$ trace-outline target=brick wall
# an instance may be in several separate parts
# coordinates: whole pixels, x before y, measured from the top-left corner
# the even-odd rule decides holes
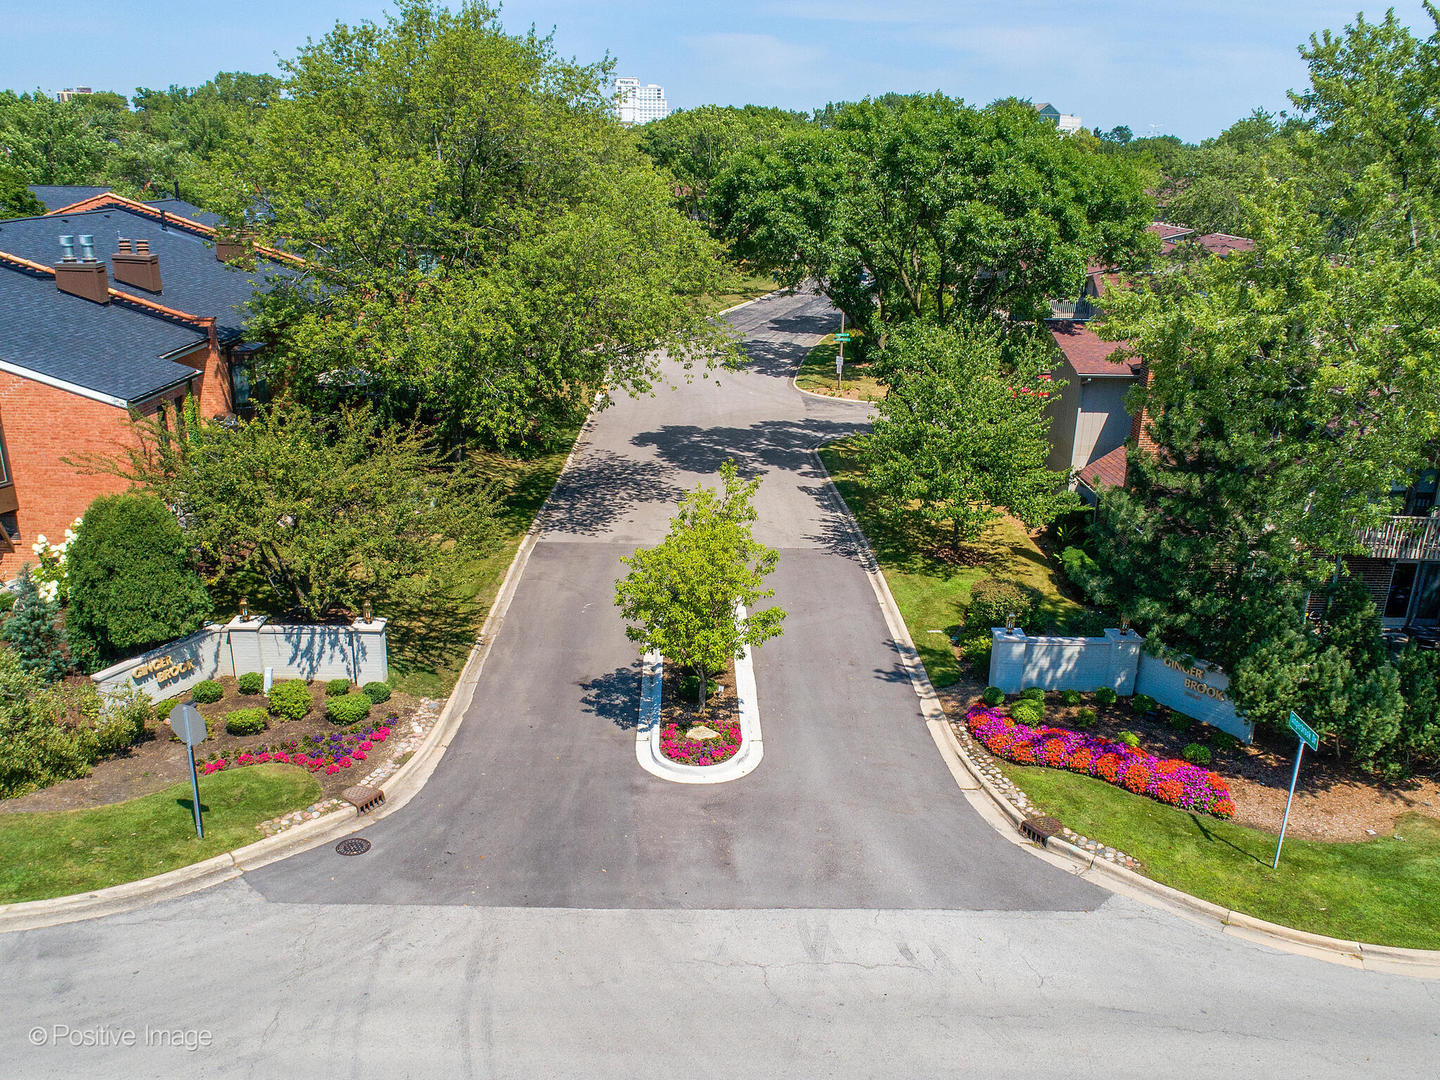
[[[1137,448],[1148,453],[1154,453],[1156,445],[1150,433],[1147,411],[1143,410],[1133,418],[1129,437]],[[1137,381],[1140,386],[1148,386],[1150,376],[1147,368],[1142,364],[1137,374]]]
[[[12,579],[25,561],[34,561],[31,547],[39,534],[58,542],[66,529],[97,496],[127,490],[128,482],[110,475],[89,475],[61,460],[91,454],[111,456],[135,438],[128,411],[8,373],[0,372],[0,427],[3,431],[18,506],[16,516],[21,536],[12,551],[0,544],[0,579]]]

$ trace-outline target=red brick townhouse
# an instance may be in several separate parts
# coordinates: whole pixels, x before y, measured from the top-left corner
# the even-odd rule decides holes
[[[1123,343],[1103,341],[1086,323],[1100,312],[1094,303],[1117,276],[1098,267],[1091,272],[1079,302],[1057,306],[1049,327],[1060,353],[1057,376],[1069,384],[1051,400],[1051,469],[1072,474],[1074,488],[1086,502],[1094,504],[1101,487],[1125,485],[1127,445],[1151,446],[1143,413],[1132,417],[1125,406],[1128,391],[1146,376],[1141,358],[1121,356]],[[1360,540],[1368,554],[1344,559],[1350,571],[1368,585],[1387,627],[1430,633],[1440,622],[1440,514],[1436,511],[1437,468],[1422,472],[1408,489],[1393,491],[1402,511],[1377,528],[1361,531]],[[1172,254],[1187,239],[1215,256],[1253,249],[1253,240],[1224,234],[1194,235],[1190,229],[1156,222],[1150,228],[1160,236],[1162,256]]]
[[[246,305],[257,277],[292,271],[293,257],[265,251],[252,271],[220,261],[247,253],[217,240],[213,226],[171,213],[172,199],[146,205],[102,191],[43,216],[0,221],[0,578],[13,578],[41,534],[55,541],[96,496],[125,488],[117,477],[89,475],[66,462],[91,453],[110,454],[135,439],[132,415],[158,416],[174,424],[173,410],[186,395],[195,396],[203,416],[228,415],[249,406],[248,349],[243,338]]]

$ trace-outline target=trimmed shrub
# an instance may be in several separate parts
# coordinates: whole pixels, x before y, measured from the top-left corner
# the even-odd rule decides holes
[[[1061,697],[1064,704],[1068,706],[1078,706],[1083,698],[1079,691],[1071,689],[1061,691]]]
[[[360,690],[375,704],[380,704],[388,700],[392,693],[391,688],[387,682],[379,681],[372,681],[365,684]]]
[[[1078,710],[1075,722],[1077,726],[1083,729],[1090,728],[1097,722],[1098,716],[1095,709],[1087,706]]]
[[[283,720],[296,721],[304,718],[312,709],[312,700],[310,690],[307,684],[300,680],[288,680],[274,683],[267,700],[268,710],[270,714]]]
[[[259,694],[263,691],[264,683],[264,677],[262,673],[252,671],[241,674],[237,679],[237,689],[240,694],[248,696]]]
[[[326,703],[326,715],[334,723],[344,725],[355,724],[367,716],[372,705],[371,699],[362,692],[356,691],[328,699]]]
[[[224,687],[216,680],[204,680],[194,685],[191,691],[192,700],[200,704],[210,704],[220,701],[224,695]]]
[[[1188,731],[1192,724],[1191,718],[1177,711],[1166,709],[1166,719],[1172,729],[1178,733],[1183,733]]]
[[[1143,714],[1148,714],[1156,711],[1158,704],[1152,697],[1142,694],[1135,694],[1131,700],[1131,707],[1133,711]]]
[[[1023,698],[1012,703],[1009,709],[1010,717],[1018,723],[1023,723],[1029,725],[1037,725],[1043,720],[1044,712],[1043,702]]]
[[[1212,754],[1210,748],[1198,743],[1190,743],[1182,750],[1182,755],[1186,761],[1196,765],[1207,766],[1211,764]]]
[[[992,686],[987,686],[984,690],[981,696],[985,704],[992,707],[999,705],[1004,701],[1005,694],[998,687]]]
[[[1078,546],[1069,546],[1060,551],[1058,557],[1062,574],[1069,582],[1078,588],[1083,588],[1087,580],[1092,580],[1099,569],[1098,563],[1090,554]]]
[[[1213,741],[1217,749],[1224,751],[1228,751],[1233,750],[1240,745],[1240,740],[1236,737],[1226,732],[1218,731],[1213,734]]]
[[[699,695],[699,677],[691,673],[685,673],[679,679],[679,695],[682,702],[689,703],[694,703]],[[713,679],[708,679],[706,689],[706,700],[718,690],[718,682]]]
[[[1114,705],[1118,699],[1118,694],[1112,687],[1101,687],[1095,691],[1094,696],[1096,703],[1102,706],[1107,706]]]
[[[987,632],[983,634],[974,634],[958,642],[959,653],[964,662],[968,664],[978,678],[988,678],[992,648],[992,636]]]
[[[266,710],[260,707],[247,707],[228,712],[225,721],[225,728],[228,733],[235,736],[245,736],[257,734],[268,727],[268,718]]]
[[[1045,696],[1045,692],[1043,688],[1033,686],[1023,689],[1019,697],[1024,700],[1029,700],[1038,701],[1043,703]]]
[[[192,563],[192,550],[175,516],[160,499],[148,494],[119,494],[97,498],[86,511],[65,557],[69,601],[66,618],[74,632],[94,642],[100,660],[107,660],[194,632],[212,611],[210,598]]]
[[[1133,748],[1138,748],[1140,744],[1140,738],[1136,733],[1129,731],[1120,731],[1117,736],[1117,740],[1127,746]]]
[[[170,711],[186,700],[180,697],[174,697],[155,702],[152,707],[157,722],[166,725],[166,729],[160,733],[164,735],[168,730],[168,719]]]
[[[131,689],[117,694],[113,694],[98,707],[92,725],[96,740],[97,757],[113,754],[134,744],[143,737],[147,725],[156,715],[146,695],[137,690]]]
[[[973,585],[965,616],[965,628],[972,630],[1004,627],[1008,615],[1015,614],[1017,627],[1022,628],[1033,621],[1039,604],[1039,595],[1036,590],[1014,582],[999,580],[983,580]]]
[[[346,694],[350,692],[351,684],[347,678],[336,678],[328,680],[325,684],[325,688],[324,692],[326,697],[337,697]]]

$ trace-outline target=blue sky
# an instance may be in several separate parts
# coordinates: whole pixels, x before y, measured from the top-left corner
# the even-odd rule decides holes
[[[1230,0],[989,0],[893,0],[778,0],[772,3],[586,2],[579,0],[511,0],[502,12],[509,30],[554,28],[558,49],[585,61],[614,55],[620,73],[665,85],[671,107],[757,102],[801,109],[882,92],[941,90],[979,104],[1007,94],[1050,101],[1101,130],[1123,122],[1142,135],[1152,130],[1196,140],[1212,135],[1254,107],[1285,108],[1285,90],[1305,84],[1305,71],[1295,48],[1314,30],[1341,28],[1354,17],[1358,1]],[[55,3],[0,0],[0,86],[51,91],[79,84],[120,91],[201,82],[219,69],[274,70],[276,55],[288,56],[308,36],[320,37],[337,20],[379,19],[385,3],[312,0],[210,0],[189,3],[77,0]],[[1432,29],[1418,0],[1396,3],[1398,15],[1424,37]],[[1366,12],[1380,18],[1383,5]]]

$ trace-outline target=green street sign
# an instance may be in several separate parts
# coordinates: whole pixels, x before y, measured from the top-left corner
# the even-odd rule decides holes
[[[839,332],[834,335],[834,339],[838,342],[847,342],[851,340],[851,334],[847,332]]]
[[[1301,740],[1313,750],[1318,749],[1318,734],[1303,721],[1295,712],[1290,711],[1288,725],[1291,731],[1297,735]]]

